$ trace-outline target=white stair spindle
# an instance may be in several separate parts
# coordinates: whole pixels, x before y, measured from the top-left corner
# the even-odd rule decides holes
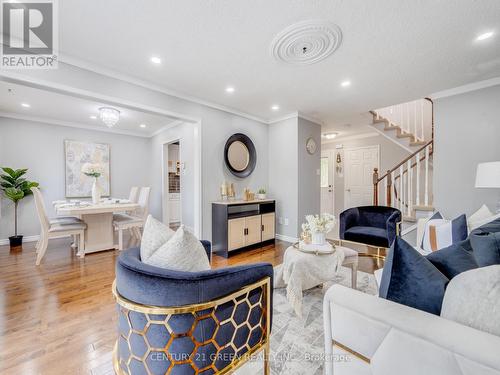
[[[421,106],[421,136],[420,140],[424,141],[425,139],[424,121],[424,100],[422,99],[420,100]]]
[[[415,140],[418,140],[417,125],[417,101],[415,101],[413,102],[414,110],[414,122],[413,127],[414,133],[413,133]]]
[[[407,101],[406,106],[406,133],[409,133],[410,131],[410,111],[409,104]]]
[[[400,182],[400,192],[399,196],[400,202],[400,206],[399,208],[401,212],[405,212],[403,210],[403,200],[404,196],[403,185],[403,180],[404,176],[403,171],[403,167],[401,164],[399,172]]]
[[[397,208],[396,195],[396,186],[395,173],[393,170],[391,173],[392,189],[393,191],[391,192],[392,198],[392,207],[393,207]]]
[[[416,156],[416,198],[415,203],[417,206],[420,205],[420,152],[418,152]]]
[[[412,162],[410,158],[407,163],[407,210],[408,216],[411,216],[412,204]]]
[[[429,205],[429,151],[430,145],[428,145],[425,149],[425,177],[424,175],[425,181],[424,200],[425,207]]]
[[[385,196],[384,201],[385,199],[385,205],[388,206],[389,204],[387,197],[388,178],[388,176],[387,175],[384,179],[384,190],[383,195]]]

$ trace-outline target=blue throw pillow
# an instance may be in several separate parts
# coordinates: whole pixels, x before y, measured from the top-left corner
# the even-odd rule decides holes
[[[400,237],[396,237],[387,257],[384,268],[379,293],[380,297],[411,307],[434,314],[439,315],[441,311],[441,307],[446,287],[450,280],[442,273],[426,258]]]
[[[492,265],[496,265],[500,264],[500,232],[492,233],[480,232],[482,233],[471,233],[470,238],[474,256],[477,262],[480,267],[484,267]]]
[[[448,247],[434,252],[425,257],[442,273],[450,280],[457,275],[463,272],[473,269],[478,268],[479,266],[472,252],[472,250],[469,239],[452,245]]]

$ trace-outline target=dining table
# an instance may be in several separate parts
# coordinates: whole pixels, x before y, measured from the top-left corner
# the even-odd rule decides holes
[[[84,254],[107,250],[118,249],[118,245],[114,240],[113,215],[114,213],[132,212],[140,208],[140,205],[129,201],[116,199],[117,200],[105,200],[96,204],[86,201],[70,202],[54,201],[53,205],[58,216],[72,216],[80,218],[87,226],[85,233],[84,246]]]

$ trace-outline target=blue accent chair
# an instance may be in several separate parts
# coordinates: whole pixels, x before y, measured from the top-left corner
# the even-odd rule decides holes
[[[212,374],[230,370],[248,359],[253,354],[263,349],[265,355],[269,353],[269,337],[271,328],[273,269],[271,264],[261,263],[197,272],[182,272],[155,267],[141,262],[139,248],[132,248],[121,252],[116,263],[116,278],[113,288],[119,313],[118,326],[119,334],[114,353],[113,362],[116,373],[133,375],[146,374]],[[202,241],[208,256],[211,255],[210,242]],[[270,366],[265,359],[265,366]]]
[[[380,206],[364,206],[347,209],[340,214],[340,226],[339,231],[340,239],[352,241],[374,246],[379,247],[390,247],[396,236],[399,235],[399,226],[402,219],[401,211],[392,207]]]

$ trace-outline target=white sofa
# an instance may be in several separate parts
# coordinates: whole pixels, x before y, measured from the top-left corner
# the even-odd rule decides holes
[[[330,375],[362,375],[366,374],[381,375],[500,375],[500,337],[474,329],[434,315],[338,285],[327,290],[324,301],[325,357],[325,374]]]

